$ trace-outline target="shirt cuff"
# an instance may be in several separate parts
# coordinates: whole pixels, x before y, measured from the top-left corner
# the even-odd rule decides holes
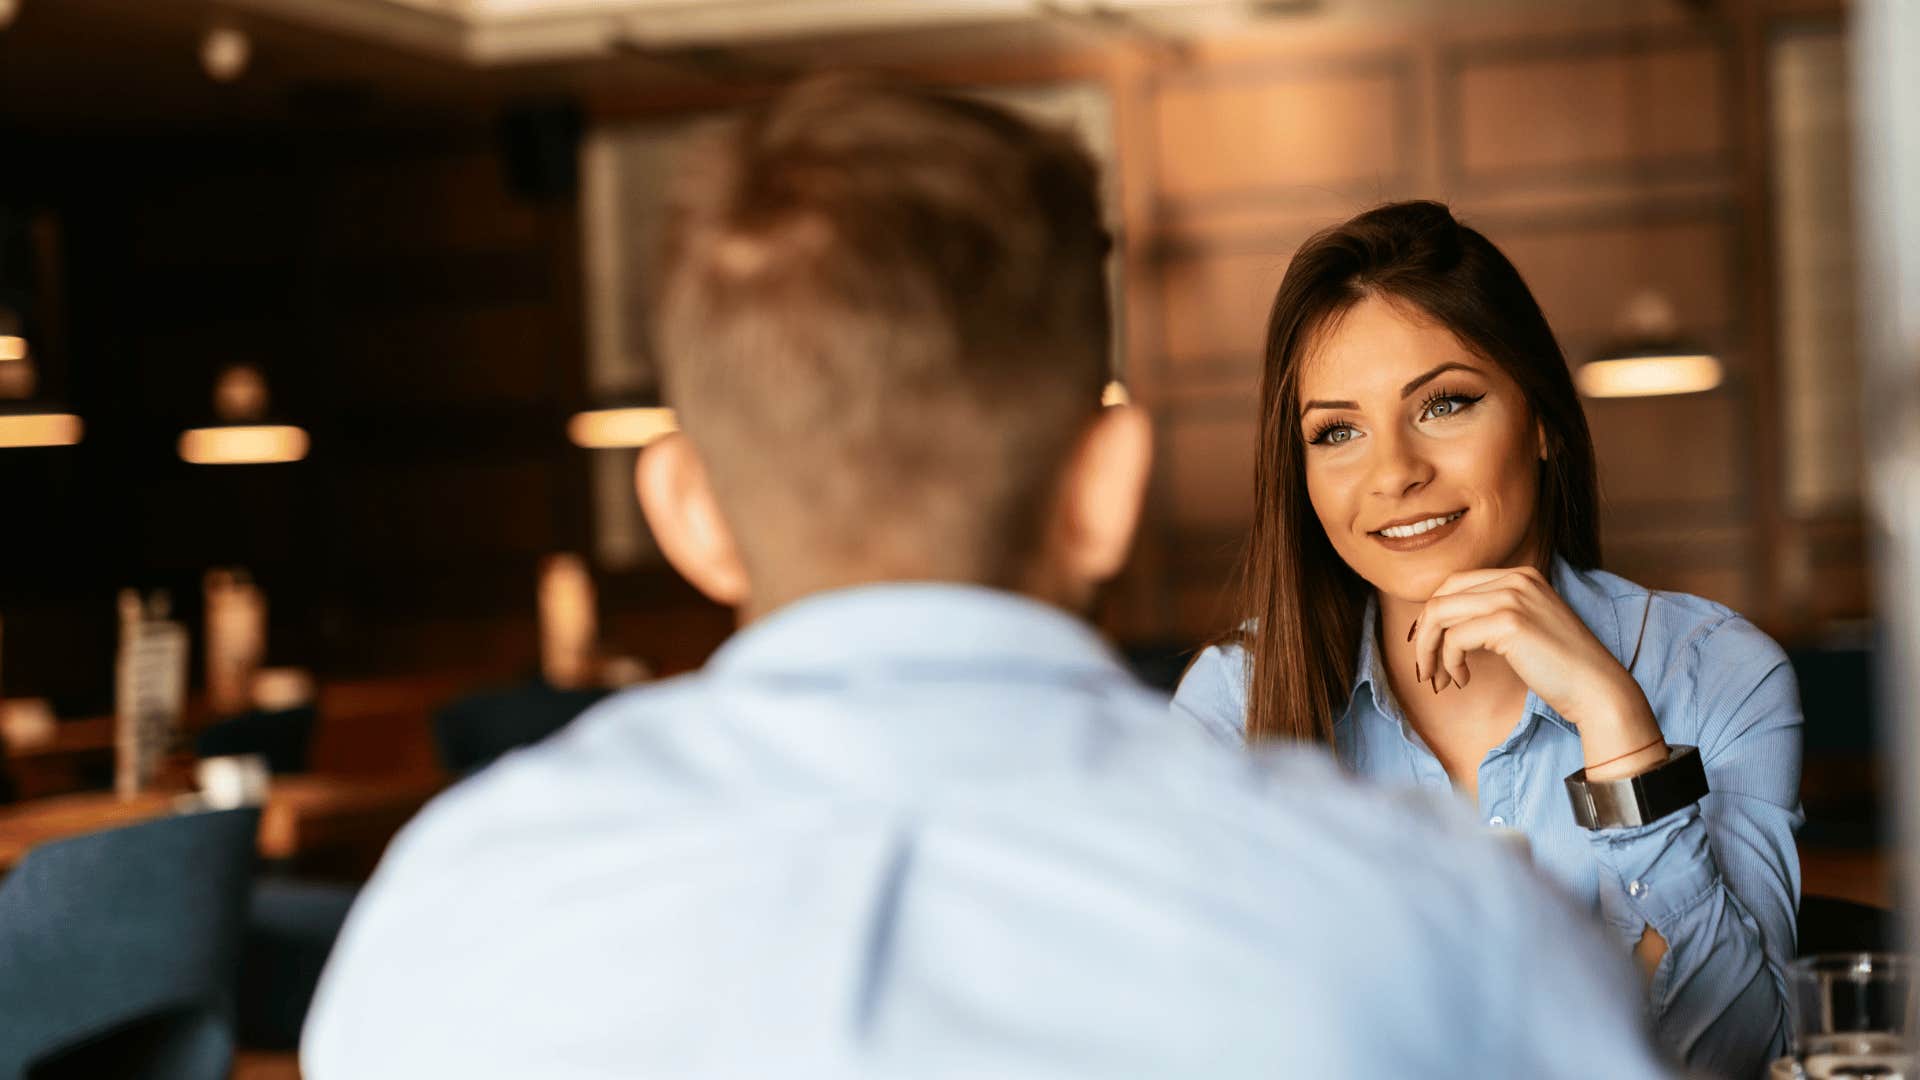
[[[1604,919],[1636,940],[1645,925],[1671,940],[1670,929],[1720,883],[1720,873],[1709,846],[1708,833],[1697,802],[1646,825],[1593,831],[1588,838],[1601,868],[1599,887],[1600,911]]]

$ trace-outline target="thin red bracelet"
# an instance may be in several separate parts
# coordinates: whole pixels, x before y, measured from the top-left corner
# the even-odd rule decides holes
[[[1639,747],[1601,762],[1586,765],[1585,769],[1589,771],[1595,768],[1599,768],[1641,752],[1663,741],[1665,735],[1660,735],[1650,742]]]

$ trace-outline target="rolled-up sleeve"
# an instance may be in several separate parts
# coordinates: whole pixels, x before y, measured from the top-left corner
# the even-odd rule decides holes
[[[1784,1049],[1788,1031],[1783,971],[1794,950],[1800,875],[1794,833],[1803,818],[1797,806],[1802,752],[1802,716],[1796,682],[1783,650],[1750,624],[1734,616],[1693,638],[1689,663],[1698,742],[1711,793],[1698,803],[1642,827],[1595,831],[1590,838],[1600,866],[1600,912],[1630,945],[1650,926],[1668,945],[1650,985],[1650,1015],[1661,1042],[1680,1055],[1689,1067],[1729,1076],[1755,1076]],[[1661,716],[1662,727],[1670,733],[1683,726]]]

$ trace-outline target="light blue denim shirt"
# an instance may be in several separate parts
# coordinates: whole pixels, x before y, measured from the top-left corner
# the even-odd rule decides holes
[[[1352,780],[1319,750],[1283,751],[1264,763],[1193,728],[1166,723],[1166,698],[1140,687],[1088,627],[1056,609],[1004,593],[958,586],[894,585],[829,593],[793,604],[737,634],[701,672],[616,695],[543,744],[515,754],[439,799],[397,839],[352,915],[327,968],[302,1044],[308,1080],[396,1077],[869,1076],[954,1077],[1648,1077],[1660,1074],[1628,965],[1595,924],[1461,811]]]
[[[1650,1008],[1659,1039],[1690,1066],[1747,1077],[1784,1050],[1787,1030],[1782,973],[1794,950],[1800,875],[1794,833],[1800,824],[1801,710],[1794,675],[1780,646],[1723,605],[1685,594],[1652,592],[1605,571],[1579,571],[1556,559],[1551,581],[1561,597],[1623,665],[1632,660],[1644,617],[1645,632],[1633,670],[1669,743],[1698,746],[1712,793],[1698,803],[1641,828],[1588,831],[1575,823],[1563,779],[1585,765],[1577,728],[1532,693],[1509,736],[1487,754],[1478,769],[1478,813],[1485,824],[1524,831],[1538,866],[1616,929],[1622,946],[1631,946],[1650,925],[1669,943],[1650,986]],[[1408,723],[1381,667],[1370,603],[1350,702],[1335,726],[1338,755],[1360,775],[1393,785],[1447,792],[1452,784],[1437,758]],[[1173,709],[1233,744],[1244,740],[1247,668],[1244,649],[1209,647],[1192,667],[1175,696]]]

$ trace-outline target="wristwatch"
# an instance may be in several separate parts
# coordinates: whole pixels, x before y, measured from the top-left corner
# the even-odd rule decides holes
[[[1645,825],[1699,800],[1710,791],[1697,749],[1693,746],[1670,745],[1667,761],[1632,777],[1608,781],[1588,781],[1584,768],[1564,779],[1576,822],[1589,830]]]

